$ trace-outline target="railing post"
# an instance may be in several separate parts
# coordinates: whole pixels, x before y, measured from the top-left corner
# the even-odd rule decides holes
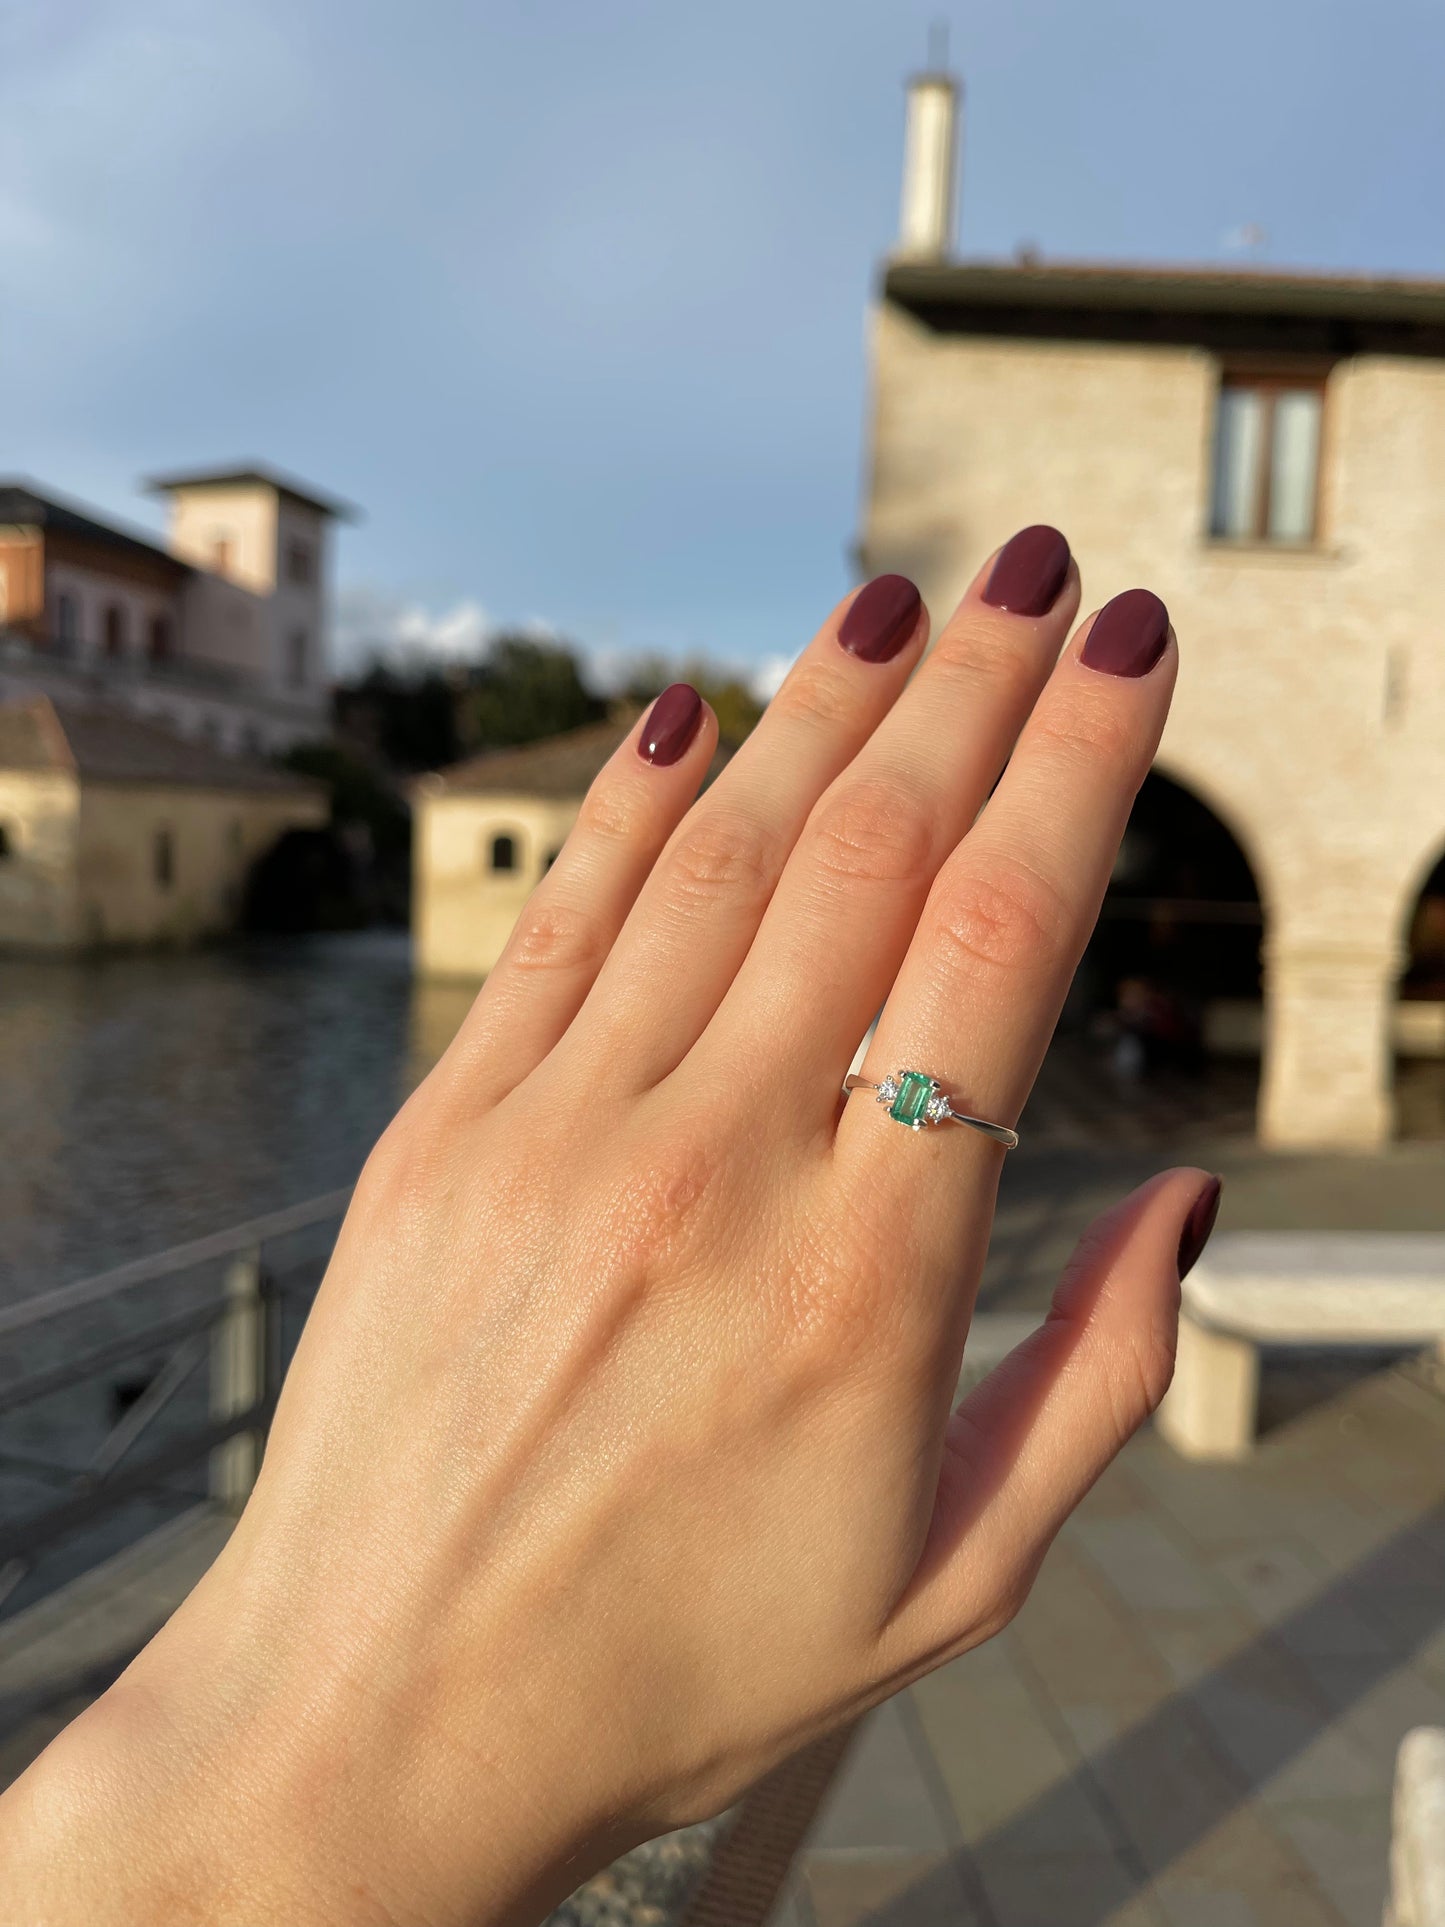
[[[211,1337],[210,1409],[213,1420],[229,1419],[258,1405],[265,1396],[269,1322],[263,1308],[261,1253],[259,1245],[237,1255],[227,1267],[224,1282],[224,1312]],[[235,1513],[242,1509],[255,1483],[261,1459],[264,1420],[259,1420],[255,1428],[236,1433],[210,1451],[209,1488],[212,1501]]]

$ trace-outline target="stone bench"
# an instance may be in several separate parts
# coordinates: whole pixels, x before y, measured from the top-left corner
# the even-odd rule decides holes
[[[1199,1459],[1237,1459],[1249,1453],[1255,1435],[1260,1348],[1264,1347],[1341,1348],[1440,1346],[1445,1356],[1445,1237],[1416,1233],[1218,1233],[1184,1283],[1175,1376],[1156,1417],[1161,1434],[1183,1455]]]
[[[1417,1728],[1406,1735],[1399,1748],[1392,1814],[1391,1899],[1384,1927],[1445,1927],[1445,1729]]]

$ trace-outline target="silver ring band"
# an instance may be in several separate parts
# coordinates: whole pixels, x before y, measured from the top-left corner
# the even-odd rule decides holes
[[[845,1095],[859,1090],[875,1093],[876,1101],[888,1107],[890,1117],[916,1131],[931,1125],[953,1122],[979,1132],[1008,1149],[1016,1148],[1020,1141],[1017,1131],[957,1109],[936,1079],[925,1073],[905,1070],[876,1083],[856,1074],[847,1075],[842,1086]]]

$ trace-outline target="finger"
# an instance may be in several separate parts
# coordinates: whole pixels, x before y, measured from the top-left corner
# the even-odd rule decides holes
[[[548,1055],[576,1016],[659,854],[697,794],[716,749],[718,730],[714,713],[688,684],[674,684],[662,693],[594,779],[573,826],[550,869],[527,899],[505,948],[447,1054],[448,1071],[465,1079],[469,1105],[499,1101]]]
[[[983,1380],[958,1407],[945,1432],[935,1505],[922,1558],[886,1635],[893,1663],[915,1674],[1000,1629],[1020,1606],[1057,1531],[1087,1491],[1160,1402],[1172,1376],[1181,1280],[1213,1230],[1221,1181],[1200,1170],[1177,1169],[1153,1179],[1091,1224],[1069,1262],[1045,1323]]]
[[[1082,951],[1095,924],[1132,802],[1157,748],[1174,682],[1177,653],[1164,604],[1146,590],[1117,596],[1069,645],[1027,723],[1006,771],[978,821],[937,877],[869,1051],[864,1075],[876,1079],[908,1067],[938,1077],[961,1109],[1012,1126],[1027,1097]],[[902,1208],[945,1274],[969,1283],[959,1265],[977,1190],[940,1181],[939,1161],[992,1187],[1002,1153],[987,1138],[947,1123],[920,1138],[897,1130],[875,1104],[855,1097],[843,1112],[837,1143],[839,1182],[856,1185],[863,1171],[880,1202]]]
[[[610,1087],[646,1088],[674,1069],[711,1018],[749,948],[791,849],[818,796],[856,753],[902,690],[927,638],[928,617],[915,586],[899,575],[878,577],[837,607],[795,666],[748,741],[674,834],[642,892],[576,1028],[580,1064],[601,1066]]]
[[[762,929],[710,1034],[709,1046],[730,1063],[767,1035],[770,1072],[813,1100],[794,1107],[802,1128],[833,1130],[840,1080],[896,975],[935,876],[982,806],[1059,652],[1078,604],[1079,582],[1063,535],[1037,526],[1017,534],[981,571],[895,709],[818,802],[788,864]]]

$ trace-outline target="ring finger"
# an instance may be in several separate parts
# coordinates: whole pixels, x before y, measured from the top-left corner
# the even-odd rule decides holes
[[[875,1081],[906,1066],[935,1075],[963,1109],[1011,1125],[1026,1101],[1075,969],[1096,920],[1132,802],[1157,749],[1175,679],[1177,652],[1164,603],[1145,589],[1116,597],[1072,640],[1038,702],[993,797],[936,880],[869,1050],[863,1074]],[[931,1245],[945,1274],[967,1279],[963,1239],[967,1187],[937,1185],[940,1160],[960,1156],[990,1186],[1002,1155],[986,1138],[948,1123],[919,1137],[901,1132],[866,1098],[855,1098],[846,1109],[836,1141],[840,1181],[853,1185],[866,1168],[871,1192],[885,1210],[890,1198],[905,1209],[925,1254]]]

